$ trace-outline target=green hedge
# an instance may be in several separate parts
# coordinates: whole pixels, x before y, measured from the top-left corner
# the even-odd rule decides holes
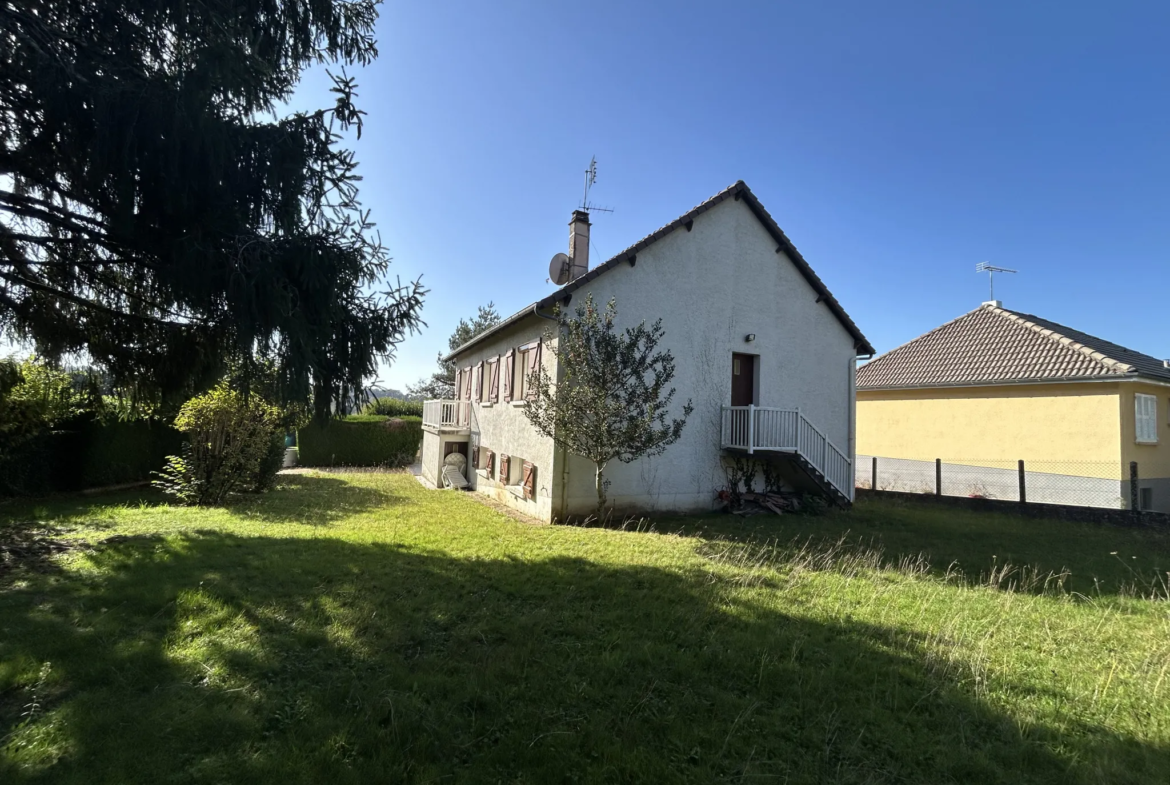
[[[152,472],[161,469],[165,455],[178,453],[183,439],[182,435],[167,424],[145,420],[108,422],[84,418],[61,424],[60,428],[44,433],[0,456],[0,496],[31,495],[72,491],[149,480]]]
[[[306,466],[381,466],[396,467],[408,465],[414,461],[422,440],[422,417],[392,418],[374,415],[356,415],[340,420],[332,420],[323,425],[313,423],[298,430],[298,464]]]
[[[380,415],[392,417],[421,417],[423,413],[423,402],[419,400],[410,401],[392,398],[381,398],[371,401],[363,408],[363,415]]]

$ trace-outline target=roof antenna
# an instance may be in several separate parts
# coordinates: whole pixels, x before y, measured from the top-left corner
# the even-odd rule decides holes
[[[614,209],[597,206],[589,202],[589,189],[596,183],[597,171],[596,157],[593,155],[589,167],[585,170],[584,189],[583,200],[578,208],[587,211],[595,211],[612,213]]]
[[[995,303],[994,292],[994,273],[1016,273],[1019,271],[1012,269],[994,266],[987,262],[981,262],[976,265],[976,272],[981,273],[986,272],[989,276],[989,288],[990,298],[989,302]]]

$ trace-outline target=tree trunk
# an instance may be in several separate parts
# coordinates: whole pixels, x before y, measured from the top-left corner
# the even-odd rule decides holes
[[[599,523],[601,522],[606,501],[604,471],[606,464],[602,463],[595,464],[595,481],[598,500],[596,514]]]

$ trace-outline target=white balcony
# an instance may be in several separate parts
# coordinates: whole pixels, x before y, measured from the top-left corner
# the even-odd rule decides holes
[[[428,400],[423,403],[423,424],[424,428],[449,431],[454,430],[466,430],[470,428],[470,401],[440,400]]]

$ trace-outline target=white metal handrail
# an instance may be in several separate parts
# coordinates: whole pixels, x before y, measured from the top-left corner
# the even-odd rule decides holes
[[[423,403],[423,426],[434,428],[467,428],[470,424],[470,401],[442,400],[428,400]]]
[[[848,498],[852,498],[852,461],[828,439],[826,435],[797,410],[750,406],[722,407],[721,446],[725,448],[742,449],[752,455],[756,450],[798,453],[825,477],[832,486]]]

